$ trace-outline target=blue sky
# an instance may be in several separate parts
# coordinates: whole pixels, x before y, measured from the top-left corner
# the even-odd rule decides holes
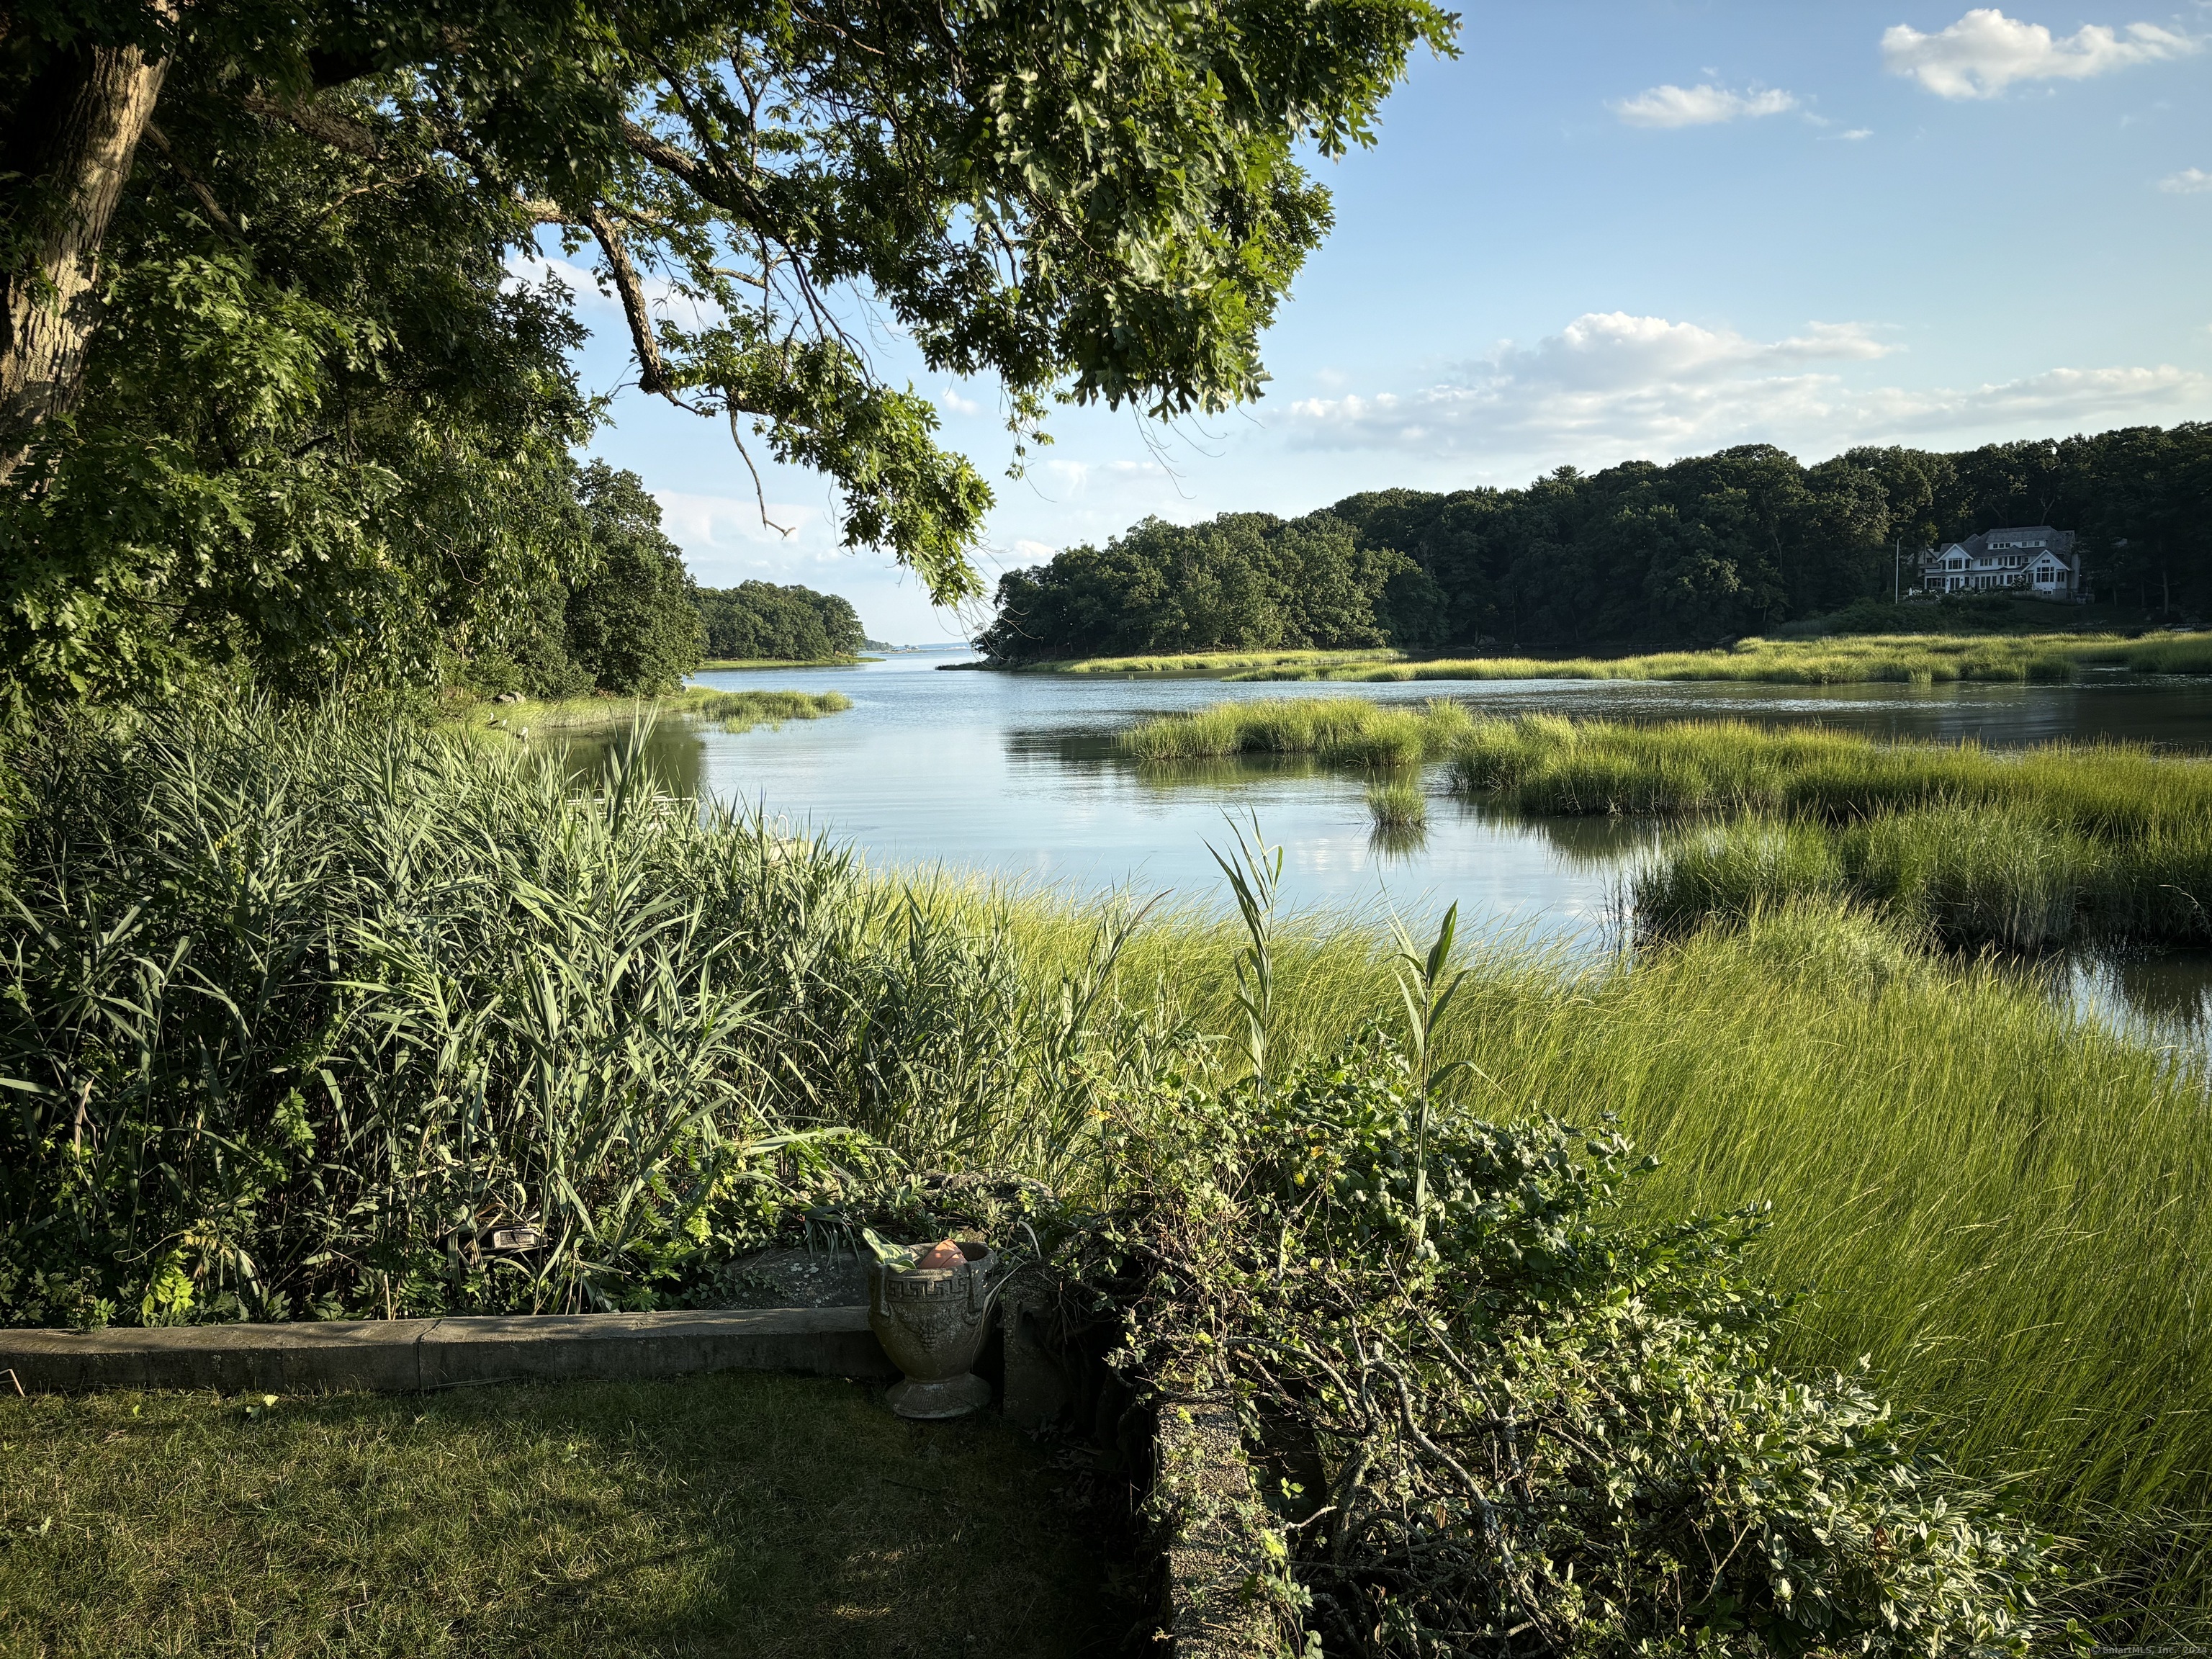
[[[2117,9],[1674,0],[1468,5],[1457,61],[1423,60],[1385,109],[1379,147],[1320,170],[1336,197],[1336,232],[1309,264],[1265,345],[1273,382],[1260,404],[1212,420],[1160,429],[1105,410],[1061,410],[1029,480],[1004,480],[1010,452],[994,387],[931,380],[894,337],[880,339],[883,364],[939,400],[945,433],[997,485],[986,571],[1038,562],[1059,546],[1109,537],[1148,513],[1187,521],[1230,509],[1302,514],[1364,488],[1518,483],[1562,463],[1588,467],[1768,441],[1812,460],[1863,441],[1942,447],[2212,416],[2212,3],[2120,5]],[[795,580],[847,594],[874,635],[902,642],[957,637],[963,628],[879,555],[838,551],[834,498],[822,481],[790,470],[767,474],[771,516],[794,533],[766,530],[726,432],[629,388],[595,452],[642,475],[700,581]],[[579,312],[598,335],[581,367],[595,390],[623,383],[622,326],[611,303],[586,291]]]

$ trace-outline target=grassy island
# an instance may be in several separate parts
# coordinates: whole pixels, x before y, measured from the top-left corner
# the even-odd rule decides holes
[[[1396,650],[1235,652],[1096,659],[1037,665],[1030,671],[1085,675],[1161,675],[1246,680],[1376,682],[1547,679],[1724,681],[1804,684],[2067,681],[2092,668],[2115,667],[2142,673],[2199,674],[2212,672],[2212,633],[2129,639],[2118,635],[2051,634],[1879,635],[1803,640],[1747,639],[1726,648],[1612,657],[1413,657]]]
[[[715,672],[855,667],[883,660],[880,656],[834,655],[813,659],[796,659],[757,658],[710,659],[702,661],[695,672]]]
[[[1395,708],[1351,698],[1236,701],[1143,722],[1121,734],[1122,751],[1144,762],[1174,762],[1238,755],[1304,754],[1340,767],[1388,769],[1445,761],[1452,788],[1479,802],[1533,816],[1649,815],[1686,819],[1633,883],[1638,916],[1650,927],[1674,931],[1796,898],[1821,897],[1874,906],[1959,945],[2038,949],[2082,937],[2188,944],[2212,941],[2212,763],[2124,744],[2052,744],[2011,753],[1967,744],[1887,741],[1816,729],[1778,730],[1726,720],[1639,725],[1536,715],[1487,719],[1446,699]]]
[[[623,731],[644,720],[667,718],[714,722],[728,732],[744,732],[762,724],[778,725],[786,720],[816,719],[851,709],[851,700],[842,693],[770,690],[728,691],[690,685],[661,698],[595,696],[550,701],[475,702],[447,715],[446,722],[470,732],[520,737],[600,735]]]

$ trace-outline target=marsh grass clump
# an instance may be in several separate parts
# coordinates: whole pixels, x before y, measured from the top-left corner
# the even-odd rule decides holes
[[[1148,719],[1121,732],[1117,741],[1122,753],[1136,760],[1162,762],[1243,755],[1310,755],[1325,764],[1381,769],[1415,766],[1447,752],[1471,730],[1474,723],[1462,706],[1446,700],[1432,700],[1418,708],[1385,707],[1357,698],[1279,698],[1258,697],[1216,703],[1199,711]]]
[[[1883,814],[1840,828],[1756,816],[1687,831],[1670,841],[1631,881],[1638,924],[1656,934],[1679,934],[1718,917],[1734,921],[1799,898],[1820,897],[1871,905],[1948,945],[2033,952],[2066,944],[2089,927],[2091,902],[2106,884],[2106,858],[2097,843],[2019,811],[1942,807]]]
[[[1881,743],[1846,733],[1711,721],[1644,726],[1537,717],[1477,722],[1454,750],[1450,771],[1455,789],[1532,815],[1629,814],[1722,819],[1680,830],[1634,879],[1637,914],[1648,929],[1671,933],[1797,896],[1828,896],[1875,906],[1951,945],[2036,951],[2086,937],[2201,942],[2212,936],[2212,763],[2124,744],[2053,744],[2007,755],[1970,744]]]
[[[2188,635],[2173,635],[2100,646],[2083,654],[2083,661],[2118,663],[2134,672],[2193,675],[2212,674],[2212,632],[2198,632]]]
[[[2110,666],[2142,673],[2212,674],[2212,633],[2130,640],[2116,634],[2063,633],[1981,634],[1941,629],[1922,633],[1844,634],[1808,639],[1750,638],[1719,650],[1662,652],[1610,658],[1499,656],[1412,658],[1396,650],[1232,652],[1098,659],[1035,665],[1037,670],[1068,673],[1213,675],[1233,680],[1382,683],[1431,680],[1678,680],[1809,684],[1894,684],[1928,685],[1969,681],[2061,683],[2077,678],[2084,667]]]
[[[754,690],[738,691],[714,692],[684,711],[687,715],[716,723],[726,732],[742,733],[763,724],[778,727],[786,720],[809,720],[850,710],[852,699],[839,691],[812,692]]]
[[[1373,824],[1378,831],[1401,833],[1425,830],[1428,822],[1427,796],[1418,779],[1392,778],[1370,784],[1364,795]]]
[[[1807,641],[1752,638],[1719,650],[1660,653],[1617,658],[1554,659],[1497,657],[1316,666],[1301,677],[1369,682],[1464,679],[1674,680],[1811,684],[1894,683],[1926,685],[1967,681],[2023,682],[2071,679],[2083,665],[2118,661],[2141,672],[2206,672],[2212,665],[2212,649],[2148,652],[2111,635],[1844,635]]]
[[[693,684],[660,697],[583,696],[549,702],[474,702],[449,715],[443,723],[465,733],[489,737],[494,734],[577,737],[622,733],[641,724],[675,720],[714,721],[730,732],[742,732],[762,724],[780,725],[783,720],[814,719],[851,709],[851,699],[836,691],[812,693],[777,690],[724,691]]]
[[[1080,674],[1238,675],[1240,671],[1285,671],[1291,677],[1312,675],[1335,665],[1397,661],[1404,655],[1397,650],[1333,650],[1293,648],[1279,650],[1210,652],[1091,658],[1060,662],[1046,661],[1029,665],[1024,671]]]

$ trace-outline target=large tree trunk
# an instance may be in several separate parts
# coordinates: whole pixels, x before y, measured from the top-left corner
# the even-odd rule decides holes
[[[87,350],[95,320],[94,288],[100,250],[164,78],[166,59],[148,60],[137,46],[90,46],[58,55],[26,92],[6,142],[20,226],[33,231],[19,265],[7,272],[0,325],[0,482],[12,473],[43,422],[74,411],[82,396]]]

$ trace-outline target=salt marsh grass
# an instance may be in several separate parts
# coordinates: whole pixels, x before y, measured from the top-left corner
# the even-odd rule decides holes
[[[1530,813],[1669,813],[1761,811],[1837,820],[1946,802],[1982,807],[2015,806],[2088,835],[2123,839],[2182,831],[2212,814],[2212,765],[2198,758],[2163,755],[2138,745],[2055,744],[2017,751],[1990,750],[1972,743],[1885,742],[1819,728],[1775,729],[1734,720],[1644,725],[1537,716],[1474,721],[1452,750],[1454,780],[1469,792],[1490,792]]]
[[[1452,754],[1455,787],[1526,813],[1700,815],[1721,820],[1680,830],[1635,878],[1636,912],[1644,925],[1672,933],[1802,896],[1824,896],[1875,905],[1953,944],[2037,950],[2085,936],[2193,943],[2212,936],[2212,763],[2128,745],[2051,745],[2009,754],[1966,744],[1881,743],[1832,731],[1778,731],[1729,722],[1637,726],[1540,717],[1475,722]]]
[[[1334,651],[1291,648],[1101,657],[1037,664],[1027,671],[1073,674],[1136,675],[1221,675],[1255,670],[1317,671],[1344,665],[1368,665],[1402,660],[1403,652],[1384,649]]]
[[[1427,799],[1418,779],[1392,779],[1371,784],[1366,791],[1366,800],[1374,825],[1378,830],[1401,833],[1425,830],[1428,821]]]
[[[693,717],[715,722],[726,732],[742,732],[763,724],[779,726],[785,720],[809,720],[850,710],[853,702],[842,693],[769,690],[714,692],[683,712]]]
[[[2212,672],[2212,634],[2199,633],[2130,641],[2110,647],[2100,647],[2084,653],[2083,660],[2120,663],[2136,672],[2200,675]]]
[[[1847,636],[1804,641],[1749,639],[1725,649],[1601,659],[1477,658],[1346,667],[1316,672],[1316,678],[1368,681],[1528,679],[1732,681],[1814,684],[1888,683],[1929,684],[1966,681],[2063,681],[2072,678],[2081,662],[2115,660],[2124,642],[2115,635],[1910,635]]]
[[[639,724],[661,719],[694,719],[714,721],[732,732],[744,732],[758,725],[817,718],[851,708],[851,700],[841,693],[773,690],[725,691],[690,685],[661,698],[595,696],[547,701],[526,700],[514,703],[476,702],[450,714],[443,723],[468,732],[579,736],[622,732]]]
[[[1232,679],[1366,682],[1541,679],[1728,681],[1809,684],[1899,684],[1929,685],[1964,681],[2063,682],[2076,678],[2085,667],[2112,666],[2143,673],[2199,674],[2212,672],[2212,634],[2129,640],[2118,635],[2050,632],[2042,634],[1899,634],[1832,636],[1810,640],[1750,638],[1724,648],[1604,657],[1480,657],[1413,659],[1396,650],[1231,652],[1096,659],[1038,665],[1046,672],[1213,675]]]
[[[1474,724],[1462,706],[1448,701],[1432,701],[1419,708],[1389,708],[1352,698],[1291,698],[1224,702],[1189,714],[1173,714],[1146,720],[1122,733],[1118,742],[1124,755],[1148,762],[1182,761],[1247,754],[1313,756],[1326,764],[1375,768],[1406,768],[1448,753]]]

